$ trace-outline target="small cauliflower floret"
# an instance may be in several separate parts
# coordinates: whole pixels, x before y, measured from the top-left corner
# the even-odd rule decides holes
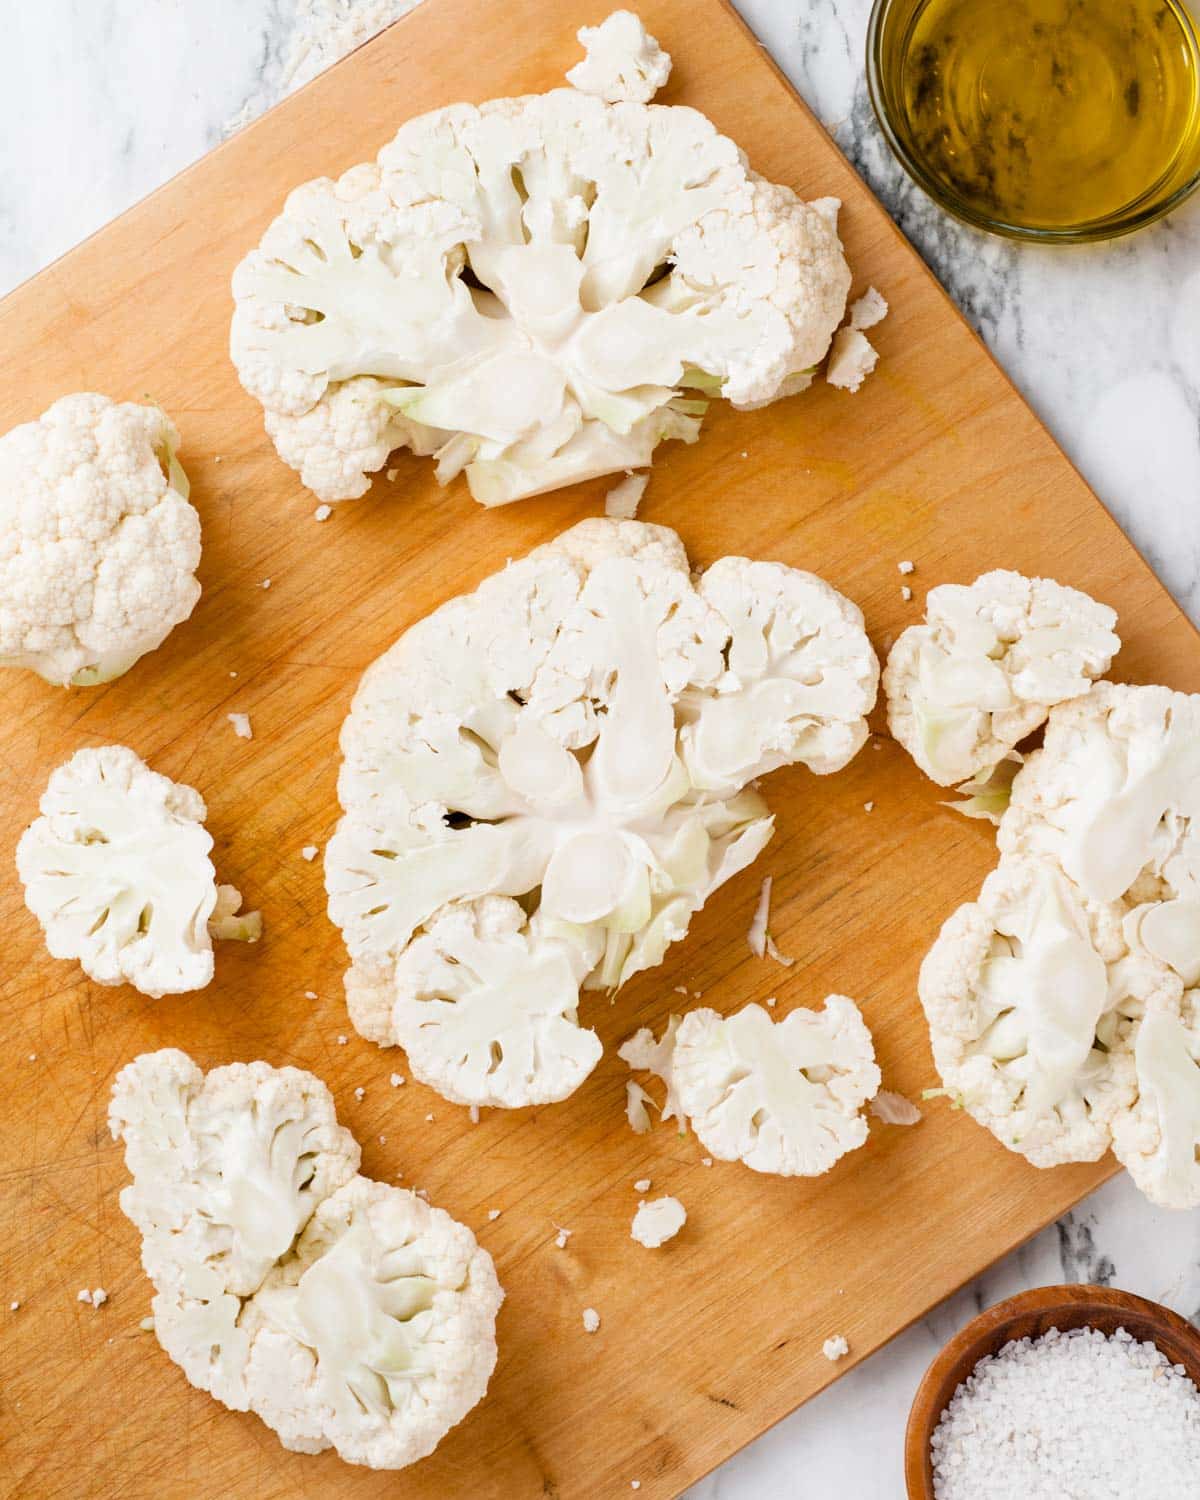
[[[687,1123],[675,1084],[672,1069],[676,1036],[682,1020],[679,1016],[671,1015],[660,1039],[656,1039],[651,1028],[643,1027],[618,1048],[618,1055],[632,1071],[648,1071],[664,1083],[666,1091],[661,1113],[661,1120],[677,1119],[679,1133],[686,1132]],[[644,1105],[654,1101],[632,1080],[627,1086],[629,1105],[627,1116],[635,1133],[646,1133],[650,1127],[650,1120]],[[640,1108],[632,1107],[635,1101]]]
[[[490,1255],[478,1246],[470,1230],[407,1190],[357,1177],[319,1205],[295,1248],[295,1253],[273,1270],[249,1305],[246,1321],[253,1337],[245,1376],[249,1406],[295,1451],[318,1452],[332,1445],[344,1460],[378,1469],[399,1469],[424,1458],[483,1397],[496,1362],[495,1318],[503,1298]]]
[[[200,519],[188,500],[188,482],[176,455],[180,433],[159,407],[117,403],[99,394],[76,394],[59,399],[37,420],[21,425],[0,438],[0,666],[30,668],[54,685],[98,685],[121,675],[190,615],[202,591],[194,575],[201,555]]]
[[[123,1143],[134,1182],[121,1193],[121,1208],[143,1234],[142,1262],[155,1287],[153,1327],[160,1344],[192,1383],[236,1410],[253,1410],[291,1449],[316,1453],[332,1445],[349,1462],[396,1469],[423,1457],[483,1395],[496,1357],[494,1319],[502,1297],[490,1259],[466,1229],[414,1194],[357,1176],[360,1152],[350,1133],[338,1126],[329,1090],[309,1073],[257,1063],[231,1065],[204,1075],[183,1052],[168,1050],[136,1058],[116,1078],[108,1122]]]
[[[154,772],[125,746],[81,750],[53,773],[40,802],[41,814],[17,843],[16,862],[27,905],[41,924],[52,957],[77,960],[92,979],[105,986],[129,983],[153,998],[204,988],[213,977],[213,937],[240,937],[253,942],[262,933],[259,914],[235,914],[241,898],[233,886],[216,886],[204,801],[194,789]]]
[[[826,371],[827,383],[855,395],[878,364],[878,352],[860,329],[848,326],[841,329],[834,335]]]
[[[346,814],[325,852],[329,908],[352,956],[347,992],[354,1024],[374,1041],[404,1044],[417,1074],[456,1102],[513,1105],[564,1098],[594,1067],[600,1047],[576,1016],[579,987],[614,989],[658,962],[712,893],[756,857],[772,834],[772,817],[748,781],[797,760],[824,774],[845,764],[863,743],[878,670],[857,609],[820,580],[780,565],[723,559],[694,581],[678,536],[662,527],[598,519],[582,523],[411,628],[365,675],[343,730],[339,795]]]
[[[997,834],[1001,850],[1037,853],[1054,860],[1091,901],[1124,901],[1126,938],[1173,968],[1187,987],[1200,983],[1200,695],[1179,694],[1164,687],[1100,683],[1084,697],[1056,708],[1050,717],[1043,749],[1033,754],[1014,783],[1011,801]]]
[[[628,10],[612,12],[599,26],[581,28],[576,34],[587,55],[566,73],[566,78],[575,89],[610,103],[625,101],[646,105],[667,82],[671,69],[671,58],[647,31],[639,17]]]
[[[881,1077],[869,1032],[853,1000],[831,994],[822,1013],[798,1008],[776,1023],[765,1009],[752,1003],[727,1019],[707,1007],[686,1014],[675,1039],[672,1073],[680,1104],[700,1142],[717,1159],[742,1161],[756,1171],[783,1176],[816,1176],[828,1171],[841,1156],[865,1143],[869,1127],[860,1110],[879,1088]]]
[[[1040,1167],[1099,1159],[1109,1147],[1114,1117],[1132,1102],[1136,1089],[1131,1039],[1135,1024],[1148,1006],[1170,1003],[1180,992],[1179,981],[1163,966],[1125,943],[1119,907],[1088,901],[1049,860],[1009,855],[985,881],[978,902],[965,905],[949,918],[920,970],[919,993],[929,1026],[934,1059],[946,1088],[1004,1144]]]
[[[1138,1095],[1137,1101],[1114,1119],[1113,1152],[1148,1199],[1164,1207],[1190,1210],[1200,1206],[1200,992],[1191,989],[1182,998],[1180,1006],[1160,1005],[1148,1010],[1136,1031],[1134,1050]]]
[[[891,650],[883,677],[891,732],[929,777],[944,787],[961,782],[993,767],[1045,721],[1052,706],[1087,693],[1093,681],[1107,671],[1119,647],[1115,612],[1082,593],[1044,578],[1028,579],[1015,572],[996,571],[981,576],[972,586],[941,585],[928,594],[925,623],[905,629]]]
[[[686,1210],[679,1200],[670,1196],[664,1196],[654,1200],[640,1202],[631,1225],[631,1238],[646,1248],[658,1248],[676,1235],[687,1220]]]
[[[259,399],[280,455],[325,503],[361,495],[396,447],[434,456],[442,484],[464,472],[473,497],[495,506],[589,478],[647,467],[663,440],[696,441],[709,398],[723,397],[739,408],[759,405],[804,388],[842,318],[850,276],[838,237],[833,199],[810,205],[752,173],[738,147],[695,110],[642,103],[666,75],[670,61],[631,13],[620,12],[584,35],[590,56],[571,76],[604,99],[574,89],[445,108],[406,122],[374,162],[300,187],[235,273],[231,354],[244,387]]]

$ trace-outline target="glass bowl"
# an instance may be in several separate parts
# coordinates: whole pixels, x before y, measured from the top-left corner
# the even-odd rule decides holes
[[[866,68],[868,87],[875,114],[891,149],[912,179],[941,207],[964,222],[994,234],[1041,243],[1090,243],[1125,235],[1171,212],[1200,185],[1200,120],[1195,121],[1191,141],[1163,176],[1119,209],[1104,216],[1066,225],[1046,226],[1020,222],[1017,216],[990,215],[972,202],[933,168],[914,137],[898,88],[916,22],[930,0],[875,0],[868,27]],[[1200,112],[1200,34],[1184,0],[1168,0],[1191,58],[1198,95],[1193,109]],[[889,55],[897,60],[889,68]]]

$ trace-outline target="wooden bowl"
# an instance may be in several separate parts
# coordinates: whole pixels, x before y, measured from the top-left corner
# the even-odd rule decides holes
[[[1123,1291],[1094,1285],[1064,1285],[1030,1290],[995,1305],[967,1324],[934,1359],[916,1392],[907,1425],[905,1449],[905,1475],[909,1500],[935,1500],[930,1442],[940,1417],[956,1390],[983,1357],[996,1354],[1005,1343],[1024,1338],[1036,1338],[1053,1328],[1064,1331],[1086,1326],[1110,1335],[1120,1326],[1138,1341],[1152,1341],[1173,1364],[1181,1365],[1200,1387],[1200,1331],[1180,1316],[1159,1304]]]

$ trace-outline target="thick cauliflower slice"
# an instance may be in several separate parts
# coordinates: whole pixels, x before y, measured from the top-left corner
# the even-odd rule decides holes
[[[835,199],[811,205],[750,172],[738,147],[693,109],[604,100],[569,88],[546,94],[450,106],[407,122],[374,162],[301,186],[235,273],[231,353],[244,387],[261,401],[278,452],[324,502],[360,496],[395,447],[434,454],[443,484],[464,470],[473,497],[491,506],[602,475],[646,467],[662,439],[696,440],[707,397],[723,396],[739,407],[757,406],[804,387],[840,323],[851,278],[837,233]],[[651,93],[670,64],[633,17],[619,13],[596,31],[597,50],[580,68],[604,94]]]
[[[934,1059],[947,1091],[1003,1143],[1040,1167],[1099,1159],[1109,1147],[1114,1119],[1136,1099],[1133,1030],[1147,1008],[1178,1003],[1180,983],[1162,964],[1126,943],[1119,906],[1089,901],[1049,860],[1007,855],[985,882],[978,901],[963,906],[946,921],[919,974],[919,993],[929,1026]]]
[[[941,585],[928,593],[925,623],[905,629],[892,647],[883,676],[890,730],[928,776],[943,787],[961,782],[993,767],[1045,721],[1052,705],[1086,694],[1092,682],[1106,672],[1120,644],[1114,632],[1116,613],[1080,592],[1044,578],[1030,579],[1009,570],[983,574],[972,586]]]
[[[313,1453],[333,1445],[347,1461],[397,1469],[424,1456],[483,1395],[496,1357],[494,1318],[502,1297],[490,1259],[467,1230],[411,1193],[358,1177],[359,1147],[337,1121],[329,1090],[311,1074],[258,1062],[219,1068],[205,1076],[183,1052],[169,1050],[139,1057],[116,1077],[109,1126],[123,1143],[134,1182],[121,1193],[121,1208],[143,1234],[142,1264],[154,1284],[155,1336],[191,1382],[234,1409],[255,1411],[290,1448]]]
[[[1043,749],[1032,756],[1014,783],[1011,800],[997,836],[1001,850],[1036,852],[1055,861],[1091,901],[1125,901],[1127,938],[1173,968],[1188,987],[1200,983],[1200,695],[1179,694],[1164,687],[1100,683],[1082,698],[1056,708],[1050,718]]]
[[[828,1171],[841,1156],[865,1143],[869,1126],[860,1111],[881,1085],[870,1034],[853,1000],[831,994],[822,1013],[798,1008],[776,1023],[763,1007],[751,1003],[729,1018],[703,1007],[685,1015],[676,1035],[671,1074],[681,1107],[701,1143],[716,1159],[741,1161],[756,1171],[784,1176],[818,1176]]]
[[[120,745],[81,750],[53,773],[40,802],[41,815],[22,835],[15,855],[27,905],[43,927],[49,952],[56,958],[77,959],[90,978],[103,985],[131,984],[153,998],[200,989],[210,982],[214,969],[212,939],[229,934],[229,918],[241,902],[234,887],[216,885],[204,801],[194,789],[152,771],[133,751]],[[261,928],[256,912],[241,919],[238,932],[253,942]]]
[[[194,575],[202,553],[199,516],[188,500],[188,482],[175,454],[180,440],[175,426],[158,407],[115,403],[100,394],[77,394],[59,399],[39,418],[0,436],[0,666],[30,668],[53,684],[94,685],[120,676],[191,614],[202,590]]]
[[[470,1230],[408,1191],[358,1176],[319,1206],[291,1256],[272,1272],[251,1303],[248,1324],[254,1331],[246,1378],[249,1404],[290,1449],[314,1453],[332,1445],[344,1460],[380,1469],[399,1469],[424,1457],[483,1398],[498,1355],[493,1326],[503,1297],[490,1256],[477,1244]]]
[[[570,988],[614,988],[661,959],[711,893],[756,856],[773,831],[770,813],[746,781],[780,764],[805,760],[823,773],[845,763],[863,742],[876,683],[876,664],[856,610],[816,578],[781,567],[728,558],[695,584],[677,536],[663,527],[598,519],[581,524],[414,626],[366,673],[343,731],[339,794],[346,813],[325,854],[331,917],[342,930],[354,965],[346,984],[356,1025],[378,1042],[414,1041],[414,1068],[452,1099],[471,1103],[532,1102],[569,1093],[596,1061],[590,1033],[577,1030]],[[445,963],[466,943],[474,955],[451,975]],[[536,974],[537,996],[518,1001],[519,988]],[[486,897],[511,897],[504,905],[474,907]],[[727,697],[736,713],[720,716]]]
[[[611,103],[627,101],[646,105],[667,82],[671,69],[671,58],[648,32],[638,16],[627,10],[613,11],[598,27],[581,27],[576,36],[585,49],[586,57],[567,72],[567,81],[576,89]]]
[[[1200,1206],[1200,993],[1192,989],[1184,995],[1178,1008],[1165,1003],[1148,1010],[1138,1027],[1133,1045],[1138,1091],[1137,1101],[1117,1116],[1113,1126],[1113,1151],[1144,1194],[1153,1202],[1169,1208],[1190,1209]]]

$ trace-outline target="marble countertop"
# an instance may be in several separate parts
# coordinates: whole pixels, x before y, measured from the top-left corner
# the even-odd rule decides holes
[[[1090,249],[1046,250],[986,238],[947,219],[900,173],[874,123],[862,73],[869,0],[737,0],[747,20],[896,219],[1070,456],[1193,619],[1200,621],[1200,194],[1169,220],[1126,240]],[[9,290],[218,143],[231,120],[251,118],[281,97],[302,0],[44,0],[5,7],[6,45],[0,57],[0,295]],[[862,1500],[894,1500],[900,1493],[902,1432],[913,1390],[932,1354],[977,1310],[1026,1286],[1078,1280],[1118,1284],[1200,1318],[1200,1239],[1197,1214],[1171,1215],[1147,1205],[1122,1175],[694,1488],[690,1500],[805,1500],[831,1494]]]

